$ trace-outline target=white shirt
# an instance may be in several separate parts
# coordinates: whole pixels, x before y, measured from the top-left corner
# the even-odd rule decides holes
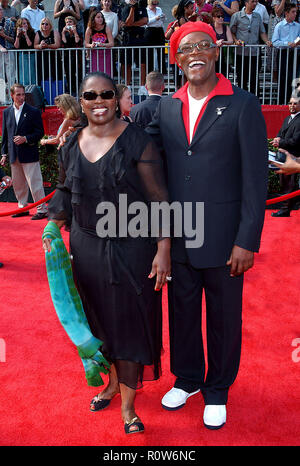
[[[296,112],[298,113],[292,114],[291,113],[290,118],[291,120],[290,121],[295,118],[300,112]]]
[[[269,15],[266,8],[263,4],[258,3],[254,11],[255,12],[259,14],[260,14],[261,18],[264,24],[269,22]]]
[[[113,38],[115,38],[118,34],[119,23],[118,20],[118,16],[116,13],[112,12],[108,12],[101,10],[102,13],[105,19],[106,25],[108,26],[112,33]]]
[[[13,105],[14,111],[16,123],[16,125],[18,125],[22,110],[23,110],[23,108],[25,101],[19,108],[18,110],[15,105],[14,103]]]
[[[190,139],[190,143],[192,142],[193,134],[195,125],[203,105],[207,97],[207,96],[200,100],[195,99],[190,95],[189,88],[188,90],[189,110],[189,119]]]
[[[36,32],[40,29],[40,25],[41,21],[45,18],[45,13],[44,11],[39,9],[40,8],[32,9],[29,5],[21,11],[21,18],[25,18],[29,21],[31,26],[34,30]]]
[[[155,18],[158,16],[162,15],[163,13],[161,8],[157,6],[155,12],[148,7],[147,6],[148,22],[147,26],[150,27],[163,27],[163,19],[156,20]]]

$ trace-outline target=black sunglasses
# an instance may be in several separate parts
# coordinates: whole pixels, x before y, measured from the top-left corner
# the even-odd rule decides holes
[[[99,94],[94,91],[86,91],[82,93],[83,100],[84,99],[88,101],[96,100],[99,95],[103,100],[110,100],[114,98],[115,96],[115,91],[113,90],[105,90],[100,93]]]

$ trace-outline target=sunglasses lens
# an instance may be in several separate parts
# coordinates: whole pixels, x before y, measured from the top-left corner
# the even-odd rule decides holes
[[[103,91],[100,95],[102,99],[107,100],[113,99],[115,95],[114,91],[112,90],[106,90],[108,91]]]
[[[86,100],[90,101],[95,100],[97,99],[98,95],[96,92],[92,91],[85,91],[87,92],[83,92],[82,97]],[[100,93],[99,96],[104,100],[109,100],[114,98],[115,94],[116,93],[112,90],[108,90]]]
[[[88,92],[83,92],[82,96],[83,96],[84,99],[89,101],[94,100],[98,99],[97,98],[97,93],[92,91],[86,91]]]

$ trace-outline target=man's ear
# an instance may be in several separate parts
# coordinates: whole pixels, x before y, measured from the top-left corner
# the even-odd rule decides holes
[[[215,55],[216,53],[215,59],[216,63],[218,61],[220,53],[220,47],[217,46],[215,49]]]

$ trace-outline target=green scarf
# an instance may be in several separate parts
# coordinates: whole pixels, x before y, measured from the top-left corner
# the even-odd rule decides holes
[[[49,221],[44,230],[42,238],[52,238],[51,251],[45,253],[47,273],[51,296],[58,317],[67,334],[76,347],[83,364],[88,385],[91,386],[98,386],[104,383],[99,372],[106,374],[109,372],[109,364],[102,354],[99,349],[102,344],[101,340],[94,337],[91,332],[82,304],[79,294],[74,283],[72,270],[69,255],[65,246],[58,226],[54,222]]]

